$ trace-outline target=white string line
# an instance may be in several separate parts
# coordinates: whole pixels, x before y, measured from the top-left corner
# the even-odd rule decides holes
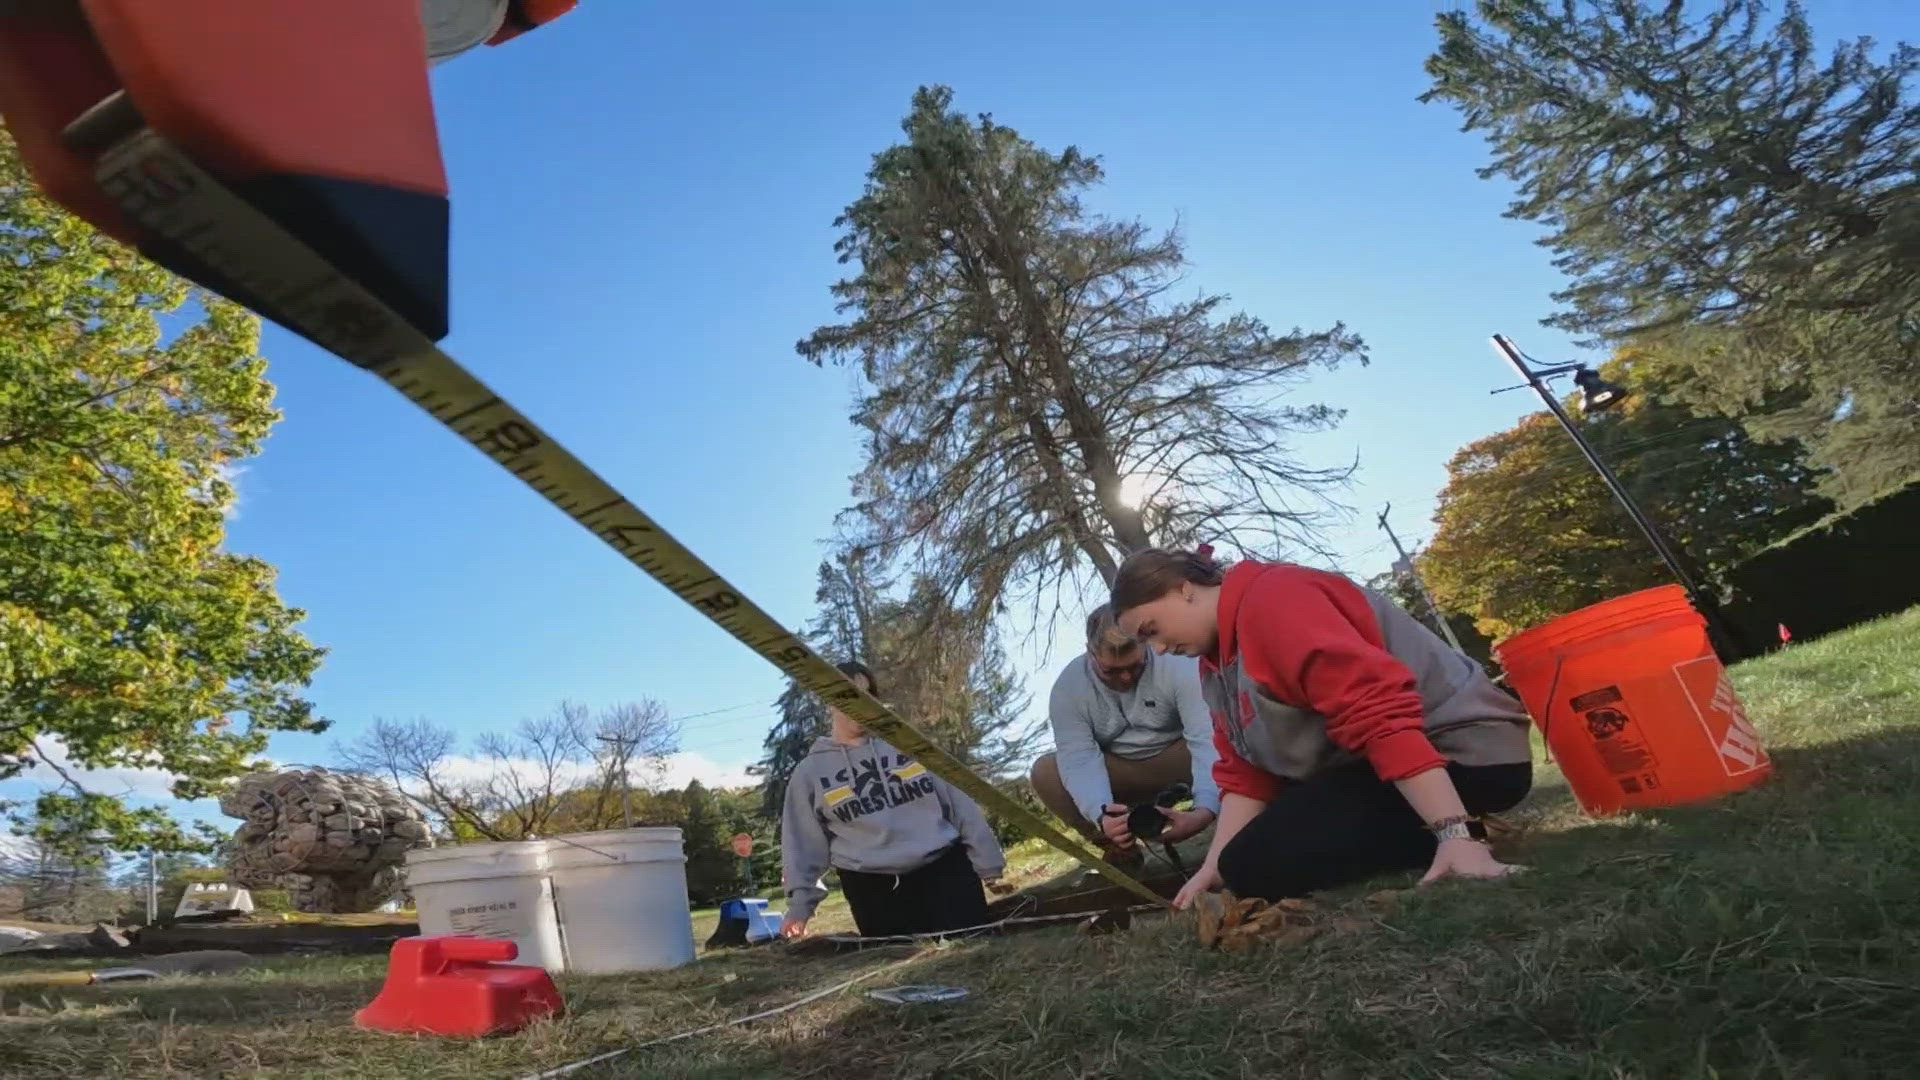
[[[756,1013],[651,1040],[634,1046],[608,1052],[529,1075],[522,1080],[546,1080],[567,1075],[586,1067],[649,1048],[787,1012],[849,988],[858,983],[884,973],[898,969],[918,959],[917,955],[874,969],[785,1004]]]
[[[745,1016],[718,1022],[580,1060],[526,1076],[523,1080],[544,1080],[567,1075],[586,1067],[642,1050],[784,1013],[844,990],[864,980],[902,967],[922,958],[923,954],[917,954],[843,981],[785,1004]],[[1080,919],[1105,913],[1104,909],[1053,915],[1007,918],[978,926],[927,934],[862,937],[838,935],[815,939],[840,944],[916,943],[1017,924],[1033,924]],[[1142,904],[1122,909],[1130,914],[1165,910],[1161,906]]]
[[[1104,914],[1113,909],[1094,910],[1048,915],[1004,918],[998,921],[978,926],[933,933],[878,936],[826,935],[816,940],[839,944],[908,943],[939,939],[984,931],[1011,925],[1027,925],[1083,919]],[[1161,905],[1139,904],[1120,909],[1130,914],[1167,910]]]

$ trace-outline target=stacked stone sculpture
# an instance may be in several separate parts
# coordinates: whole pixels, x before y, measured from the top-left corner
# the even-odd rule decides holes
[[[219,799],[222,812],[243,822],[227,846],[227,864],[238,883],[252,889],[284,888],[296,910],[315,913],[371,912],[396,894],[406,851],[432,845],[429,828],[418,810],[393,786],[372,777],[331,772],[317,767],[248,774],[240,779]]]

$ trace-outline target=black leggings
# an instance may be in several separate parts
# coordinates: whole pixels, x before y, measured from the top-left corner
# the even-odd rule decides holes
[[[1438,844],[1395,785],[1378,779],[1368,764],[1363,762],[1329,771],[1308,781],[1287,783],[1267,807],[1224,846],[1217,864],[1226,887],[1238,896],[1277,900],[1349,884],[1383,872],[1423,869],[1430,864]],[[1531,787],[1531,763],[1487,766],[1448,765],[1447,770],[1469,814],[1498,813],[1519,804]]]
[[[989,921],[984,886],[972,866],[963,843],[956,843],[930,864],[904,874],[872,873],[840,869],[839,878],[861,936],[937,933],[983,925]]]

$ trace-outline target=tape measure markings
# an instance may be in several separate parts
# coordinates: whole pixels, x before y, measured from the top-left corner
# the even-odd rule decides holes
[[[858,687],[796,636],[751,602],[597,474],[380,302],[149,129],[129,137],[102,154],[97,172],[101,187],[134,219],[193,253],[281,314],[275,319],[382,379],[413,403],[514,475],[611,548],[795,681],[984,805],[990,805],[1088,868],[1159,905],[1166,901],[1011,799]]]

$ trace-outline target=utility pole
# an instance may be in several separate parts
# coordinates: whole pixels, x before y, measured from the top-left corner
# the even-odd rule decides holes
[[[1510,339],[1495,333],[1491,339],[1496,351],[1524,381],[1523,385],[1534,391],[1682,588],[1706,623],[1712,641],[1722,660],[1729,663],[1752,654],[1743,636],[1728,620],[1715,597],[1695,578],[1672,545],[1567,413],[1546,380],[1559,375],[1577,372],[1576,381],[1594,378],[1580,363],[1565,364],[1535,369]],[[1589,407],[1604,408],[1625,394],[1621,389],[1595,380],[1594,384],[1615,392],[1609,400]]]
[[[614,746],[621,784],[623,816],[620,828],[631,827],[632,818],[629,761],[632,746],[637,740],[627,736],[600,734],[597,738]]]
[[[1454,650],[1464,654],[1464,650],[1444,615],[1438,607],[1415,567],[1411,557],[1403,546],[1389,523],[1388,516],[1391,508],[1389,502],[1378,515],[1378,525],[1388,536],[1399,558],[1395,566],[1396,571],[1404,566],[1405,572],[1412,582],[1432,616],[1437,628]]]

